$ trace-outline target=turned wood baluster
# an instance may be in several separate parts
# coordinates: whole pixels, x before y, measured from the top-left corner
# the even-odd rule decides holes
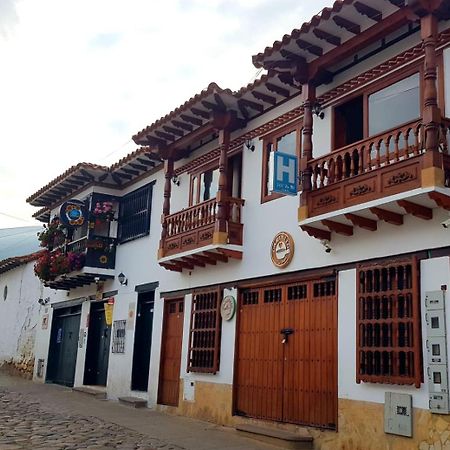
[[[380,168],[381,164],[380,151],[380,141],[378,141],[375,143],[376,153],[376,167],[379,168]]]
[[[363,146],[359,149],[358,153],[359,159],[359,170],[358,168],[359,174],[364,174],[364,146]]]
[[[367,147],[367,152],[366,150],[367,158],[366,172],[370,172],[372,169],[371,157],[372,149],[372,144],[369,144]]]
[[[414,130],[414,153],[416,156],[420,154],[420,150],[419,135],[419,127],[416,127]]]
[[[335,182],[335,161],[332,157],[328,162],[329,171],[328,180],[329,184],[331,184]]]
[[[356,170],[355,157],[354,152],[350,152],[352,153],[349,153],[350,159],[350,175],[351,177],[356,175]]]
[[[393,136],[387,136],[384,141],[385,149],[386,153],[385,154],[386,161],[386,165],[389,165],[390,163],[390,145],[392,137]]]
[[[320,168],[320,187],[324,187],[325,186],[326,170],[326,165],[325,161],[322,161]]]
[[[397,133],[394,137],[394,156],[395,162],[398,162],[400,158],[399,157],[399,139],[400,135]]]

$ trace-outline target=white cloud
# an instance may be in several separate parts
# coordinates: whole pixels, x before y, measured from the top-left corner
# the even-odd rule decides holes
[[[30,217],[31,208],[25,204],[25,198],[80,160],[108,164],[134,149],[130,139],[134,133],[179,105],[213,81],[224,87],[236,89],[250,81],[257,71],[251,64],[251,56],[300,24],[328,2],[321,0],[311,5],[292,0],[271,1],[267,0],[208,0],[168,0],[164,2],[150,2],[146,0],[80,0],[73,2],[66,0],[0,0],[0,52],[2,56],[2,70],[0,74],[0,151],[3,157],[0,162],[0,193],[3,212],[23,218]],[[0,227],[20,225],[9,221],[0,214]]]

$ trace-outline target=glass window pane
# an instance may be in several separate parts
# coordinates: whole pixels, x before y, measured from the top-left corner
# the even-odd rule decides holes
[[[219,169],[211,170],[205,172],[201,174],[200,201],[206,201],[210,199],[215,197],[218,190]]]
[[[268,143],[267,145],[266,152],[266,171],[267,177],[265,181],[266,189],[266,194],[269,194],[271,192],[273,183],[273,163],[272,159],[273,151],[273,147],[272,143]]]
[[[296,144],[296,140],[297,134],[296,130],[294,130],[278,138],[277,139],[277,151],[290,154],[295,156],[296,154],[297,156]]]
[[[411,121],[420,117],[420,101],[419,74],[417,73],[381,90],[369,96],[369,135],[377,134],[400,125]]]
[[[198,203],[198,177],[196,176],[194,176],[192,180],[192,204],[194,205]]]

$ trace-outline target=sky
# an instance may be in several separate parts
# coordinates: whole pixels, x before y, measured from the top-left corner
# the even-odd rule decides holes
[[[213,81],[221,87],[236,90],[254,80],[258,72],[251,62],[251,57],[302,24],[323,8],[331,4],[331,0],[204,0],[167,0],[163,1],[135,0],[0,0],[0,229],[39,224],[30,217],[37,209],[27,204],[24,200],[71,166],[81,161],[109,165],[137,148],[131,139],[132,135],[186,101]]]

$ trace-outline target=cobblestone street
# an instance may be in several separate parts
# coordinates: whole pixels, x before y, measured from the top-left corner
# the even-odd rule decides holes
[[[181,447],[170,445],[155,439],[150,439],[140,434],[115,424],[108,423],[95,417],[87,417],[76,415],[57,414],[43,409],[38,402],[30,400],[20,393],[0,392],[0,450],[31,449],[62,449],[66,450],[85,449],[115,449],[130,450],[181,449]]]
[[[120,405],[116,402],[95,399],[60,386],[35,383],[18,378],[5,375],[0,370],[0,450],[74,450],[78,449],[101,450],[253,450],[275,449],[274,447],[252,441],[240,436],[232,429],[188,418],[173,416],[144,408],[139,410]]]

